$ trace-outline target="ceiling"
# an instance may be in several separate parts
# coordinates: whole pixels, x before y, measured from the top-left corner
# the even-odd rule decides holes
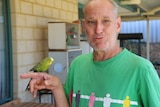
[[[114,0],[119,6],[119,14],[122,18],[122,20],[135,20],[150,19],[160,19],[160,1],[158,0]],[[83,5],[87,0],[78,0],[79,3]]]

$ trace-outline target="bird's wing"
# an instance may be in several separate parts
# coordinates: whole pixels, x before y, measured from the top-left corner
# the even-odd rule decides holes
[[[44,63],[40,62],[38,63],[31,69],[29,70],[32,71],[39,72],[39,71],[43,64]]]

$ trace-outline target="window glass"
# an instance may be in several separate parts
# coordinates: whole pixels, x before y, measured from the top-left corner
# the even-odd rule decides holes
[[[8,13],[10,13],[6,10],[9,10],[9,7],[7,7],[8,0],[0,0],[0,104],[4,103],[8,101],[12,100],[12,89],[13,91],[12,82],[13,82],[12,79],[11,71],[12,67],[11,68],[12,58],[10,56],[12,55],[11,50],[11,39],[8,38],[12,37],[10,35],[10,29],[9,31],[10,25],[8,24],[10,24]]]

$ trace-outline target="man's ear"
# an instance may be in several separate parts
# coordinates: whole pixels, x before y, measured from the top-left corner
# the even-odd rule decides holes
[[[121,17],[119,15],[117,18],[117,33],[119,33],[121,29]]]

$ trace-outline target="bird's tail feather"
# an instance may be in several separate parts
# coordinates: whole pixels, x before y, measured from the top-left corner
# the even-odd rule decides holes
[[[30,80],[25,90],[26,91],[30,90],[30,86],[29,86],[31,79]]]

